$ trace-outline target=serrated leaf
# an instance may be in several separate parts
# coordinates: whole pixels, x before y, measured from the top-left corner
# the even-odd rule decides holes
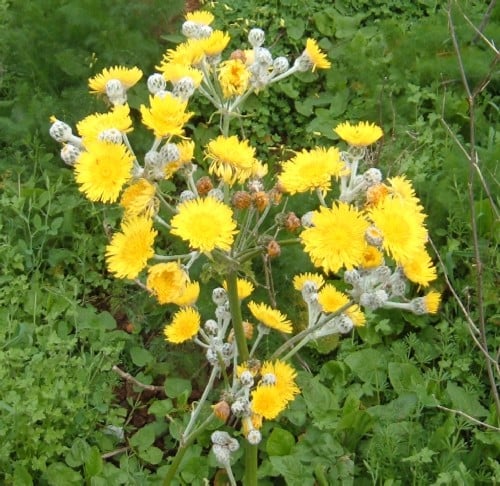
[[[286,430],[275,426],[268,438],[266,445],[266,449],[269,456],[284,456],[290,454],[291,450],[295,444],[295,440],[293,434]]]

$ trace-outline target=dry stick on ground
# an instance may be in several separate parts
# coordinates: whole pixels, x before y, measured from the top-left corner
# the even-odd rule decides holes
[[[120,369],[118,366],[114,365],[111,369],[115,372],[128,382],[143,389],[154,392],[164,391],[164,387],[160,386],[150,385],[144,384],[140,382],[128,373]]]
[[[489,356],[488,344],[486,333],[484,301],[483,265],[480,252],[476,210],[474,205],[475,200],[474,183],[476,173],[479,168],[476,144],[475,103],[477,96],[485,86],[485,82],[479,82],[476,88],[471,90],[466,74],[456,33],[452,13],[452,0],[448,0],[448,5],[447,12],[450,35],[457,58],[458,66],[463,86],[466,93],[469,111],[469,142],[468,159],[469,165],[468,188],[467,193],[469,202],[471,218],[470,216],[473,245],[474,258],[476,266],[476,283],[479,336],[479,340],[481,344],[481,349]],[[494,370],[491,362],[488,358],[485,362],[492,395],[494,399],[496,410],[497,420],[500,421],[500,398],[496,382]]]

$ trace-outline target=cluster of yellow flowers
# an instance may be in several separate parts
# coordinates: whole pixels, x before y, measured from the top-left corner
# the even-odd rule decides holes
[[[269,167],[257,159],[255,150],[247,141],[229,133],[229,125],[247,97],[296,72],[329,68],[330,64],[316,42],[308,38],[305,49],[290,67],[286,57],[274,57],[264,46],[264,31],[252,28],[248,37],[251,49],[235,51],[224,61],[221,54],[231,40],[227,33],[212,29],[213,16],[204,10],[188,14],[182,29],[188,40],[165,53],[156,73],[148,78],[149,105],[140,105],[141,121],[154,135],[153,145],[141,161],[134,152],[128,138],[133,126],[126,94],[143,76],[139,68],[111,67],[89,80],[90,92],[106,97],[112,106],[109,112],[90,115],[77,124],[78,137],[65,122],[52,118],[51,135],[62,144],[61,158],[73,168],[80,191],[91,201],[120,204],[123,209],[123,221],[106,248],[107,269],[118,278],[134,280],[151,293],[161,305],[172,304],[179,306],[164,330],[166,340],[177,345],[191,339],[202,347],[216,371],[233,363],[238,369],[228,405],[233,413],[241,417],[246,436],[256,443],[262,419],[274,419],[299,392],[292,367],[280,359],[259,365],[240,364],[231,332],[231,317],[223,287],[215,290],[216,319],[204,321],[196,305],[200,290],[199,283],[191,280],[190,268],[201,257],[233,269],[262,253],[271,258],[281,254],[279,236],[285,232],[303,246],[313,265],[325,273],[303,273],[294,278],[294,288],[301,293],[309,309],[309,319],[302,343],[332,333],[346,332],[367,322],[362,309],[403,308],[419,314],[437,312],[441,296],[433,291],[415,299],[405,298],[409,281],[426,288],[436,277],[436,270],[425,247],[427,240],[424,211],[410,182],[403,175],[383,181],[381,171],[372,167],[359,174],[368,147],[383,136],[382,128],[372,123],[340,123],[334,130],[347,145],[346,149],[319,147],[300,151],[282,164],[278,178],[265,190]],[[186,126],[193,114],[187,110],[188,100],[196,91],[207,98],[220,116],[221,135],[204,146],[204,161],[194,162],[194,142],[185,136]],[[289,335],[295,329],[287,316],[266,304],[250,301],[246,311],[259,325],[250,356],[251,361],[261,337],[272,329]],[[290,195],[315,191],[320,207],[299,217],[284,210],[269,223],[268,213]],[[170,255],[158,246],[159,234],[165,233],[183,240],[188,248],[183,255]],[[176,199],[162,193],[162,181],[175,177],[186,186]],[[324,278],[332,274],[342,274],[351,289],[343,294]],[[238,296],[241,301],[251,294],[254,285],[246,279],[238,279]],[[252,328],[247,322],[248,340]]]

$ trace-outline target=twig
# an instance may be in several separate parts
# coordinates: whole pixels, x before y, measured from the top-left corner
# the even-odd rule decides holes
[[[500,432],[500,428],[494,426],[478,420],[462,411],[448,408],[438,404],[436,407],[442,410],[454,413],[458,415],[462,416],[475,424],[495,431]]]
[[[160,386],[150,385],[144,384],[140,382],[128,373],[120,369],[118,366],[114,365],[111,369],[115,372],[128,382],[143,389],[154,392],[164,391],[164,387]]]
[[[104,460],[127,451],[129,449],[128,445],[127,447],[123,447],[107,453],[102,454],[101,457]]]
[[[479,37],[483,38],[484,41],[484,38],[483,31],[489,21],[491,16],[493,12],[493,10],[496,4],[496,0],[492,0],[488,6],[488,7],[482,19],[480,24],[477,28],[473,25],[475,32],[476,30],[476,36],[475,36],[472,41],[472,45],[476,43]],[[468,20],[465,16],[464,14],[464,17]]]

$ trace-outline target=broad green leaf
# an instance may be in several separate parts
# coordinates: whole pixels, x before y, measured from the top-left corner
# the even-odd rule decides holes
[[[389,379],[393,387],[398,394],[402,394],[406,392],[415,391],[415,388],[419,386],[423,386],[425,383],[422,375],[416,366],[410,363],[401,363],[391,362],[388,366]]]
[[[155,465],[160,463],[163,457],[163,451],[155,446],[151,446],[143,450],[140,450],[138,454],[140,458],[147,462],[147,463]]]
[[[143,449],[147,448],[153,444],[155,439],[155,432],[153,428],[150,423],[137,431],[130,439],[130,445],[138,448]]]
[[[55,463],[50,465],[44,473],[43,478],[47,481],[50,486],[80,486],[84,483],[83,479],[80,474],[67,466],[61,463]]]
[[[310,486],[314,486],[315,481],[311,474],[310,465],[303,464],[297,456],[273,456],[269,458],[274,469],[285,478],[287,484],[291,485]]]
[[[171,399],[167,399],[163,400],[157,400],[148,408],[148,413],[152,414],[158,417],[164,417],[173,409],[173,405]]]
[[[75,468],[85,463],[90,453],[91,448],[89,444],[83,439],[77,438],[73,443],[70,450],[65,458],[66,463],[71,467]]]
[[[295,440],[293,434],[286,430],[275,426],[268,438],[266,445],[266,449],[269,456],[284,456],[290,454],[291,450],[295,444]]]
[[[33,486],[33,480],[27,469],[19,464],[16,464],[13,479],[13,483],[17,486]]]
[[[286,23],[286,29],[289,36],[293,39],[298,40],[302,38],[305,30],[305,24],[303,19],[297,18],[289,18]]]
[[[384,353],[374,348],[368,348],[353,353],[347,356],[345,360],[346,364],[350,367],[354,374],[358,376],[362,381],[381,387],[382,387],[387,378],[387,361]]]
[[[90,451],[85,462],[85,475],[87,479],[100,474],[103,469],[103,461],[99,450],[97,447],[93,446]]]
[[[388,422],[398,422],[408,418],[414,410],[418,402],[416,394],[412,393],[407,393],[386,404],[374,406],[367,409],[367,413],[372,416]]]
[[[171,398],[177,398],[184,394],[190,395],[192,390],[192,386],[190,381],[185,379],[171,377],[167,377],[164,386],[166,395]]]
[[[135,346],[130,349],[130,355],[133,362],[136,366],[142,367],[148,365],[154,361],[154,357],[149,351],[144,348],[139,346]]]
[[[466,391],[461,387],[452,382],[448,382],[446,390],[451,400],[453,408],[461,411],[474,417],[484,417],[488,415],[488,410],[482,406],[476,397],[472,394]]]

